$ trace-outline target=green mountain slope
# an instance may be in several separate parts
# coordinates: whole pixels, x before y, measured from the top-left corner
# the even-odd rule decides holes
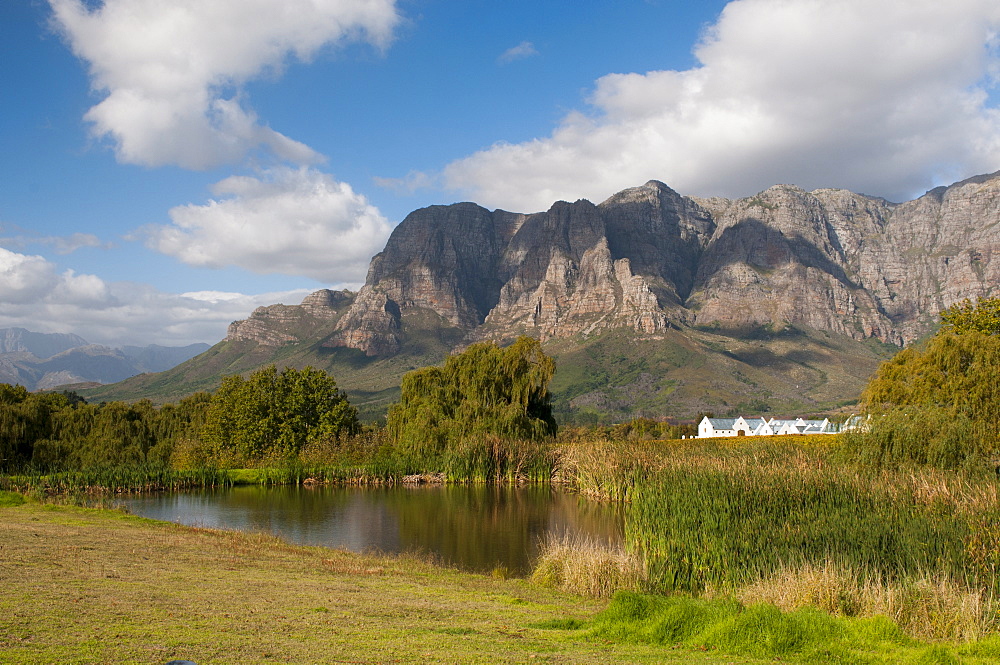
[[[101,401],[149,399],[158,404],[174,402],[197,391],[213,391],[220,383],[223,376],[248,373],[272,363],[280,367],[289,366],[300,368],[311,366],[332,374],[366,421],[374,421],[383,417],[389,405],[398,398],[400,381],[406,372],[442,361],[462,337],[461,331],[442,323],[437,316],[415,312],[407,317],[408,337],[399,354],[389,357],[370,357],[355,349],[325,346],[326,334],[313,332],[313,336],[303,341],[291,342],[278,346],[267,345],[249,340],[227,340],[217,344],[204,353],[168,371],[140,375],[119,383],[77,390],[89,401]]]
[[[872,340],[861,342],[829,333],[789,328],[776,333],[761,328],[746,334],[684,328],[669,330],[655,339],[643,338],[630,329],[613,329],[596,336],[555,339],[545,344],[545,350],[556,358],[557,368],[552,390],[559,422],[615,422],[637,416],[687,418],[700,412],[760,414],[799,414],[828,411],[853,404],[872,371],[898,349]],[[79,391],[90,401],[150,399],[156,403],[173,402],[198,390],[214,390],[224,375],[248,372],[271,363],[301,368],[308,365],[331,372],[367,421],[382,419],[389,404],[396,400],[402,376],[410,370],[441,362],[462,340],[463,332],[429,313],[407,316],[405,341],[398,355],[372,358],[355,349],[324,346],[324,338],[273,347],[246,340],[220,342],[205,353],[166,372],[141,375],[120,383]]]

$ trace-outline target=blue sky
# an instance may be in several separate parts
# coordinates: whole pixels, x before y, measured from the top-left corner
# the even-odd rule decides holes
[[[217,342],[228,324],[266,303],[296,303],[311,290],[362,284],[368,261],[407,212],[422,206],[466,200],[525,213],[544,209],[557,199],[599,201],[619,190],[655,178],[690,196],[748,196],[776,183],[845,188],[903,201],[939,184],[1000,169],[1000,117],[996,85],[1000,8],[994,0],[958,0],[947,5],[923,0],[742,0],[736,2],[644,0],[545,2],[457,0],[14,0],[0,4],[0,146],[0,326],[75,333],[102,344]]]

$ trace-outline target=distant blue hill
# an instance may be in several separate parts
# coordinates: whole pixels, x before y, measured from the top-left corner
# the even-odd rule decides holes
[[[178,347],[154,346],[125,346],[118,349],[91,344],[76,334],[39,333],[20,328],[0,328],[0,383],[19,384],[31,390],[49,390],[72,384],[101,384],[114,383],[143,373],[164,371],[204,352],[210,345],[202,343]]]

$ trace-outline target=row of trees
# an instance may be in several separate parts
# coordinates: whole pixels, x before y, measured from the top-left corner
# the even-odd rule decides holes
[[[102,404],[88,404],[74,393],[29,393],[24,387],[1,384],[0,389],[0,469],[17,469],[30,465],[45,469],[79,468],[95,466],[110,466],[150,462],[167,463],[175,443],[186,436],[191,436],[203,422],[209,395],[202,393],[186,398],[178,404],[156,408],[147,399],[135,403],[113,402]]]
[[[313,368],[279,370],[272,365],[245,376],[226,376],[215,394],[199,393],[157,409],[151,402],[88,404],[73,393],[30,393],[21,386],[0,385],[0,471],[29,467],[47,470],[142,464],[169,465],[184,468],[207,466],[238,466],[298,458],[307,447],[336,451],[339,443],[361,431],[357,413],[331,375]],[[447,449],[489,439],[491,457],[506,449],[504,441],[536,442],[556,434],[548,387],[555,365],[534,339],[523,337],[504,349],[492,343],[477,344],[447,359],[443,367],[428,367],[405,375],[400,402],[389,410],[386,442],[392,451],[412,460],[440,460]]]
[[[333,378],[318,370],[286,368],[280,371],[271,365],[248,376],[228,376],[215,394],[199,393],[158,408],[148,401],[89,404],[73,393],[30,393],[22,387],[0,384],[0,470],[14,470],[30,466],[44,470],[144,464],[192,466],[223,463],[239,464],[294,455],[310,442],[355,433],[359,428],[357,413],[337,387]]]
[[[308,446],[339,441],[361,430],[356,411],[330,375],[310,367],[277,369],[273,364],[247,376],[227,376],[214,394],[199,393],[158,409],[151,402],[88,404],[74,393],[30,393],[21,386],[0,385],[0,469],[10,470],[32,465],[48,470],[143,463],[180,466],[237,465],[296,457]],[[861,397],[868,426],[845,437],[849,449],[876,465],[906,461],[949,468],[1000,460],[1000,396],[1000,298],[973,303],[967,300],[942,312],[942,328],[922,346],[904,350],[880,367]],[[388,410],[386,438],[393,451],[428,461],[476,442],[489,441],[495,457],[503,442],[539,442],[555,435],[556,429],[548,387],[556,366],[534,338],[522,337],[508,347],[482,342],[448,358],[442,366],[411,371],[403,378],[400,401]],[[608,438],[660,438],[679,429],[648,421],[635,421],[607,430]]]

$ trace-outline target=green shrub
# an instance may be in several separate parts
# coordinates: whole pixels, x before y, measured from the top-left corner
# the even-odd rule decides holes
[[[25,499],[23,495],[19,493],[6,491],[0,491],[0,507],[14,507],[22,505],[25,503]]]

